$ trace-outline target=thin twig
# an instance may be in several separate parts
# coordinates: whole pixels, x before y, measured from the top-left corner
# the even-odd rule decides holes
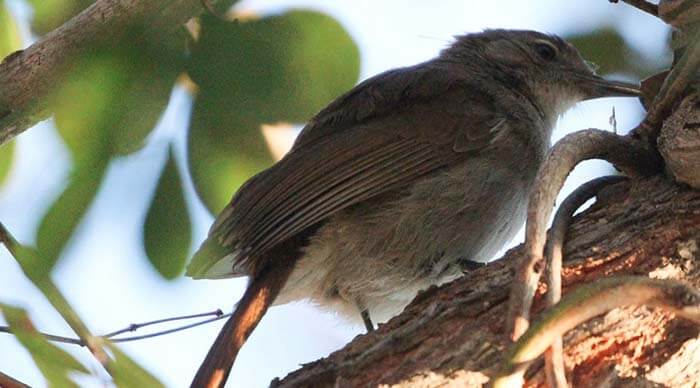
[[[536,178],[536,185],[530,197],[527,217],[525,249],[526,253],[517,265],[510,295],[507,320],[509,334],[513,340],[517,340],[527,328],[529,321],[529,312],[543,265],[543,254],[546,238],[546,226],[556,197],[568,175],[579,162],[590,159],[603,159],[630,173],[642,175],[651,175],[660,171],[661,163],[657,153],[645,147],[643,143],[634,139],[595,129],[589,129],[568,134],[554,146],[540,169]]]
[[[0,240],[5,246],[19,264],[25,275],[41,290],[44,295],[94,356],[105,368],[109,372],[111,359],[102,347],[101,340],[92,335],[90,331],[75,312],[67,300],[51,280],[46,273],[34,271],[33,267],[40,262],[36,258],[36,251],[22,246],[17,241],[0,221]]]
[[[198,322],[193,323],[188,325],[184,325],[179,327],[155,333],[138,336],[134,336],[130,337],[115,339],[110,339],[111,342],[115,343],[136,341],[138,340],[152,338],[176,332],[185,330],[202,325],[217,321],[226,318],[230,317],[233,313],[227,313],[219,316]]]
[[[211,312],[201,313],[183,316],[173,317],[150,321],[149,322],[130,324],[128,327],[100,336],[108,339],[123,333],[128,332],[132,332],[144,327],[164,323],[181,320],[184,320],[197,318],[211,316],[213,315],[217,317],[224,315],[220,308]]]
[[[81,340],[77,338],[73,338],[38,332],[40,335],[50,341],[70,344],[82,346],[86,346]],[[10,327],[6,326],[0,326],[0,332],[14,334]]]
[[[523,375],[528,365],[542,354],[551,344],[553,340],[581,323],[619,307],[634,305],[647,305],[664,309],[700,324],[700,293],[689,285],[673,280],[661,280],[638,276],[622,276],[604,279],[580,287],[573,292],[567,294],[561,302],[544,312],[540,319],[511,347],[493,384],[494,388],[522,386]]]
[[[602,188],[625,180],[627,178],[620,176],[607,176],[597,178],[582,185],[569,195],[560,205],[554,217],[549,233],[545,254],[547,271],[548,275],[546,301],[547,308],[553,306],[561,299],[561,273],[564,241],[574,213],[586,202],[597,195]],[[562,337],[554,337],[551,347],[545,352],[545,373],[550,388],[568,388],[564,366]]]
[[[180,331],[217,321],[229,317],[232,313],[223,314],[220,309],[213,312],[177,317],[163,319],[142,324],[132,324],[127,328],[115,331],[98,337],[96,338],[108,340],[114,343],[127,342],[156,337]],[[205,320],[154,333],[144,335],[121,338],[112,338],[115,336],[126,332],[133,331],[146,326],[161,323],[207,316],[216,315],[215,317]],[[39,334],[51,341],[83,346],[85,346],[85,342],[80,339],[61,336],[39,332]],[[13,333],[9,327],[5,326],[0,326],[0,332]]]
[[[0,243],[2,243],[11,254],[13,257],[17,257],[17,249],[18,243],[1,222],[0,223]]]
[[[645,0],[621,0],[624,2],[649,14],[653,16],[658,17],[659,14],[658,9],[658,5],[649,2]],[[612,3],[618,3],[619,0],[608,0]]]

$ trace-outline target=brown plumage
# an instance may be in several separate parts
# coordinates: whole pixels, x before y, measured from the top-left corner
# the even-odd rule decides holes
[[[270,305],[304,298],[357,319],[361,312],[381,321],[399,312],[420,289],[457,278],[470,261],[486,261],[511,238],[523,222],[526,197],[549,143],[550,132],[558,116],[579,100],[603,96],[635,94],[635,88],[597,78],[572,46],[559,38],[531,31],[491,30],[460,37],[436,59],[411,67],[393,70],[366,80],[328,106],[309,122],[288,154],[276,164],[247,181],[219,216],[188,270],[189,276],[206,278],[251,276],[250,286],[209,352],[192,385],[198,387],[223,385],[239,348]]]

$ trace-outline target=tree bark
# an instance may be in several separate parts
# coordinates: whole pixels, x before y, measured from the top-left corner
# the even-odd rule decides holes
[[[148,26],[146,34],[166,34],[172,31],[200,12],[202,8],[200,0],[99,0],[89,7],[27,49],[18,51],[5,58],[0,64],[0,145],[36,123],[50,115],[46,105],[50,94],[69,68],[71,62],[86,48],[98,42],[115,42],[129,33],[130,27],[135,25]]]
[[[521,246],[509,251],[504,258],[442,287],[434,287],[420,294],[402,313],[374,332],[356,338],[343,349],[324,359],[308,364],[279,381],[272,381],[274,387],[364,387],[384,384],[392,386],[480,386],[486,384],[496,371],[509,344],[504,331],[506,309],[512,265],[523,255]],[[569,231],[565,252],[566,263],[563,272],[564,293],[583,283],[605,276],[628,274],[645,275],[652,277],[682,279],[700,288],[700,270],[697,262],[700,237],[700,192],[674,183],[662,176],[620,183],[605,189],[593,206],[575,218]],[[693,385],[700,381],[700,343],[697,326],[667,313],[643,307],[614,310],[571,331],[564,338],[565,360],[572,386],[622,386]],[[545,386],[542,365],[540,361],[532,366],[527,376],[527,386]],[[542,306],[545,287],[541,284],[535,304],[535,317]]]

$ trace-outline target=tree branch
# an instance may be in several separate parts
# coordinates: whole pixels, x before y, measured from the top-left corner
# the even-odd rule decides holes
[[[644,143],[634,139],[595,129],[590,129],[570,133],[553,146],[539,170],[529,199],[527,215],[525,243],[528,254],[517,266],[515,280],[512,284],[511,298],[509,304],[508,321],[511,326],[509,330],[512,339],[517,340],[527,328],[529,321],[529,314],[532,298],[536,290],[542,267],[546,235],[547,223],[553,210],[553,204],[567,177],[576,165],[585,160],[594,159],[602,159],[613,163],[616,167],[635,175],[651,175],[660,171],[661,161],[655,151],[648,149]]]
[[[658,4],[651,3],[645,0],[622,0],[623,2],[628,4],[645,12],[653,16],[658,16]],[[608,0],[612,3],[618,3],[620,0]]]
[[[513,277],[510,267],[527,253],[521,246],[508,252],[504,258],[441,287],[433,287],[422,293],[399,315],[370,334],[359,336],[344,348],[321,360],[309,364],[272,384],[277,387],[330,386],[340,387],[389,385],[402,386],[479,386],[487,384],[496,373],[510,344],[505,334],[505,318],[509,286]],[[700,192],[679,186],[662,177],[652,177],[617,184],[600,191],[596,204],[575,218],[568,232],[564,252],[567,259],[563,272],[564,295],[576,287],[598,278],[614,275],[640,275],[655,278],[682,279],[697,288],[700,284]],[[564,337],[565,358],[573,386],[595,386],[601,380],[620,379],[620,386],[639,386],[650,381],[670,385],[700,381],[700,365],[693,355],[698,346],[696,326],[664,312],[629,307],[612,312],[578,327]],[[533,365],[526,377],[526,386],[545,386],[542,362]],[[545,287],[541,283],[535,301],[535,316],[543,308]]]
[[[23,383],[1,372],[0,373],[0,387],[7,388],[30,388],[30,386]]]
[[[117,41],[125,36],[129,31],[128,27],[136,24],[149,27],[145,34],[157,34],[158,37],[171,32],[202,10],[200,0],[99,0],[28,48],[11,54],[0,63],[0,144],[2,144],[37,122],[48,117],[50,113],[45,102],[55,86],[62,77],[71,61],[84,50],[95,43]]]

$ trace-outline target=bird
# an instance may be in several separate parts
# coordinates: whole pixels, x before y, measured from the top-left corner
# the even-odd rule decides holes
[[[528,193],[550,145],[550,136],[559,116],[580,101],[607,96],[639,96],[638,86],[598,76],[573,46],[558,36],[529,30],[491,29],[459,36],[435,58],[416,65],[390,70],[365,80],[330,103],[305,125],[288,153],[274,165],[249,179],[221,212],[186,270],[189,277],[212,279],[248,276],[250,281],[232,316],[227,320],[192,381],[192,387],[223,387],[239,350],[270,306],[305,299],[358,323],[363,322],[368,330],[402,311],[421,289],[451,281],[489,261],[524,223]]]

